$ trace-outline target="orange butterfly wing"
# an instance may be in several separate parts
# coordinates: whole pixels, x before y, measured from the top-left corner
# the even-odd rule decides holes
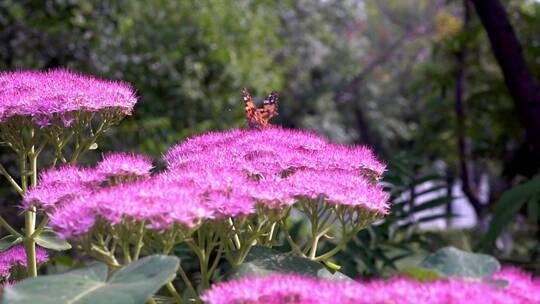
[[[273,117],[278,115],[278,95],[276,92],[272,92],[263,102],[262,108],[257,109],[255,104],[251,96],[245,87],[243,90],[243,97],[245,105],[245,113],[247,122],[250,129],[260,129],[269,125],[268,121]]]

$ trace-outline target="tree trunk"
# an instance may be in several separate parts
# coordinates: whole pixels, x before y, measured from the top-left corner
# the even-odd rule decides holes
[[[521,123],[525,129],[527,142],[533,147],[535,156],[540,158],[540,86],[527,66],[522,48],[512,27],[505,9],[499,0],[470,0],[473,4],[480,19],[489,38],[494,55],[502,71],[506,85],[514,101],[519,117]]]

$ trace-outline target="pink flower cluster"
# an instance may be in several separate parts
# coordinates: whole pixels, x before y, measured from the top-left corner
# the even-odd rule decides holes
[[[147,156],[128,153],[109,153],[97,164],[96,171],[99,173],[109,177],[120,176],[148,176],[153,167],[152,160]]]
[[[285,303],[325,304],[330,303],[342,304],[349,303],[361,304],[376,303],[425,304],[439,303],[452,304],[480,303],[485,304],[526,304],[539,303],[540,287],[540,280],[532,279],[529,275],[517,270],[503,270],[495,276],[509,281],[509,285],[505,287],[498,287],[486,283],[469,281],[462,279],[441,280],[422,283],[411,279],[395,278],[388,281],[378,280],[367,282],[344,282],[320,280],[292,275],[276,275],[267,277],[247,278],[214,285],[201,296],[202,300],[209,304],[258,303],[272,304]]]
[[[40,175],[38,186],[28,191],[23,199],[22,208],[27,209],[33,206],[46,210],[58,209],[64,203],[76,197],[92,193],[110,178],[119,176],[138,177],[145,177],[149,175],[152,168],[152,161],[145,156],[125,153],[112,153],[107,155],[104,159],[97,164],[96,168],[86,168],[74,165],[67,165],[57,168],[50,169],[43,172]]]
[[[273,195],[271,188],[260,189],[262,184],[249,179],[241,171],[215,168],[210,165],[194,167],[187,166],[183,168],[164,172],[151,176],[149,171],[152,167],[150,159],[137,155],[121,153],[108,155],[94,168],[84,168],[71,165],[45,171],[41,176],[37,187],[32,189],[25,195],[22,206],[26,209],[33,206],[43,209],[49,214],[51,226],[62,236],[66,238],[80,235],[89,231],[95,224],[97,220],[101,219],[112,225],[117,225],[125,218],[137,221],[145,221],[147,228],[159,230],[166,229],[178,224],[188,227],[192,227],[205,220],[234,216],[240,216],[254,213],[256,201],[275,200],[284,201],[287,199]],[[110,182],[112,177],[138,175],[139,179],[118,184]]]
[[[73,165],[67,165],[62,167],[47,170],[40,174],[39,182],[39,186],[28,191],[23,199],[22,208],[26,210],[33,206],[39,207],[45,210],[50,210],[53,208],[57,208],[64,202],[76,196],[92,192],[97,184],[105,181],[106,177],[95,170],[88,168],[84,168]]]
[[[148,228],[159,230],[166,229],[178,224],[187,227],[193,227],[206,220],[255,214],[257,204],[263,204],[270,208],[279,208],[292,205],[297,197],[316,198],[323,194],[330,203],[362,208],[378,214],[386,214],[388,209],[387,196],[372,178],[382,175],[385,166],[376,160],[370,150],[363,147],[347,147],[330,143],[323,138],[310,133],[275,128],[258,131],[248,131],[234,130],[229,132],[213,133],[195,137],[171,149],[165,157],[169,169],[164,172],[151,175],[152,163],[143,156],[121,153],[107,155],[95,168],[65,167],[46,172],[42,175],[40,184],[25,196],[23,207],[37,206],[48,211],[52,226],[65,238],[87,233],[100,218],[113,226],[125,219],[144,221]],[[137,180],[120,183],[111,182],[112,177],[132,175],[142,177]]]
[[[385,171],[385,166],[377,160],[368,148],[361,146],[347,146],[330,143],[325,139],[312,133],[274,127],[261,130],[235,130],[218,133],[210,133],[187,140],[171,149],[164,158],[171,170],[188,166],[196,167],[210,164],[216,169],[242,171],[246,175],[260,181],[263,186],[272,189],[282,197],[304,197],[315,198],[322,194],[331,203],[364,208],[382,214],[388,213],[387,196],[379,185],[373,183]]]
[[[10,273],[11,269],[17,266],[21,266],[26,267],[27,265],[26,254],[24,246],[21,244],[13,247],[5,251],[0,253],[0,277],[8,277]],[[48,261],[48,255],[46,251],[42,248],[36,246],[36,259],[37,263],[43,263]]]
[[[123,114],[130,115],[137,99],[133,90],[128,84],[117,81],[107,81],[61,69],[55,69],[44,72],[36,71],[24,71],[4,72],[0,73],[0,122],[4,122],[11,118],[16,116],[31,117],[34,123],[42,127],[49,125],[54,116],[58,115],[65,127],[69,126],[75,118],[69,113],[79,111],[94,112],[106,109],[119,109]]]
[[[495,279],[504,280],[510,283],[505,289],[506,292],[518,298],[521,297],[531,301],[527,303],[540,303],[540,278],[534,278],[528,273],[524,272],[518,268],[512,267],[505,267],[498,272],[492,277]]]
[[[232,183],[238,179],[230,172],[202,170],[187,170],[162,173],[147,179],[97,189],[91,193],[80,195],[50,214],[51,224],[59,234],[66,238],[79,235],[88,232],[95,224],[96,220],[101,219],[112,225],[117,225],[125,218],[137,221],[145,221],[147,227],[152,229],[161,230],[177,225],[192,227],[205,220],[217,218],[224,216],[233,216],[247,214],[254,212],[254,203],[245,187],[234,187]]]

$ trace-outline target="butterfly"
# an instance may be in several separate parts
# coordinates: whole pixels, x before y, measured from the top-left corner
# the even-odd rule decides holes
[[[245,105],[245,113],[248,126],[251,129],[261,129],[267,127],[269,123],[268,122],[271,118],[278,115],[278,96],[277,92],[272,92],[264,99],[263,104],[261,108],[257,108],[256,105],[248,91],[245,87],[242,92]]]

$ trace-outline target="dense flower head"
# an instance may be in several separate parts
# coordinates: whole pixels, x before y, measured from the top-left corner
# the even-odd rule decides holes
[[[388,214],[387,195],[379,185],[372,185],[364,178],[350,171],[340,170],[329,170],[322,172],[315,170],[299,170],[285,179],[289,191],[293,196],[300,197],[304,196],[315,199],[320,195],[324,196],[328,202],[336,204],[354,207],[362,207],[376,212],[382,214]]]
[[[272,193],[281,195],[285,200],[292,197],[306,197],[315,198],[322,194],[329,203],[365,208],[384,215],[388,212],[387,195],[380,186],[376,185],[375,181],[385,171],[385,166],[377,160],[370,149],[362,146],[350,146],[334,144],[313,133],[272,127],[260,130],[234,130],[226,132],[213,132],[191,138],[169,150],[164,158],[170,169],[192,166],[204,166],[208,164],[224,170],[237,170],[251,178],[259,181],[260,186],[255,186],[259,191],[268,192],[263,189],[269,188]]]
[[[100,183],[106,180],[104,175],[91,168],[86,168],[74,165],[66,165],[58,168],[48,169],[40,174],[38,186],[29,190],[24,196],[22,206],[23,209],[28,209],[33,206],[36,206],[46,210],[59,205],[63,202],[75,196],[90,192]]]
[[[226,132],[213,132],[191,138],[172,148],[164,157],[169,167],[177,167],[189,163],[203,162],[221,155],[227,155],[229,166],[240,166],[255,174],[278,174],[284,171],[299,168],[310,168],[320,170],[335,169],[367,171],[378,177],[384,172],[386,166],[377,160],[370,149],[362,146],[349,146],[334,144],[319,136],[309,132],[272,127],[261,130],[234,130]],[[268,166],[274,163],[278,166]]]
[[[5,277],[9,276],[10,272],[14,267],[18,266],[27,267],[27,259],[25,249],[23,245],[19,244],[5,251],[0,253],[0,277]],[[40,247],[36,247],[36,259],[37,263],[43,263],[48,261],[48,254],[44,249]]]
[[[70,114],[77,111],[94,112],[106,109],[117,109],[128,116],[132,111],[137,99],[133,90],[130,85],[117,81],[108,81],[62,69],[54,69],[43,72],[39,71],[17,71],[0,73],[0,123],[16,116],[30,117],[34,123],[42,127],[49,125],[54,116],[58,114],[63,125],[67,127],[73,122],[74,116]]]
[[[193,168],[189,167],[166,172],[155,175],[147,179],[105,187],[96,190],[76,197],[51,214],[50,213],[51,224],[64,238],[73,237],[88,232],[95,224],[98,219],[104,220],[111,225],[118,225],[125,219],[145,222],[148,228],[158,230],[168,229],[175,225],[179,225],[190,228],[208,219],[218,219],[230,216],[244,216],[255,212],[256,201],[252,194],[252,188],[241,182],[249,182],[244,176],[235,171],[217,170],[210,168]]]
[[[516,297],[522,297],[524,301],[530,301],[530,303],[540,303],[540,278],[533,278],[532,275],[514,267],[504,267],[492,277],[495,279],[504,280],[508,282],[508,286],[505,287],[505,291],[511,294]]]
[[[292,205],[296,199],[324,197],[328,203],[367,210],[371,213],[384,214],[388,212],[387,194],[368,174],[380,175],[385,168],[374,157],[370,150],[362,147],[350,147],[333,144],[321,137],[307,132],[272,128],[259,131],[234,130],[229,132],[211,133],[189,139],[172,149],[165,157],[168,167],[166,171],[151,175],[152,162],[144,156],[122,153],[109,154],[93,169],[77,175],[83,169],[76,167],[64,169],[68,173],[63,175],[54,170],[45,174],[50,181],[45,181],[25,197],[25,206],[38,205],[45,207],[56,206],[50,214],[51,224],[65,239],[87,233],[100,219],[111,225],[119,225],[123,220],[143,221],[149,229],[164,230],[176,225],[192,228],[205,221],[256,214],[259,206],[276,209]],[[111,182],[110,177],[123,175],[142,176],[146,178]],[[64,180],[60,176],[75,175],[72,183]],[[55,185],[67,185],[64,190],[55,189]]]
[[[214,285],[201,296],[202,300],[209,304],[256,303],[308,303],[312,304],[321,303],[354,303],[358,304],[379,303],[425,304],[438,303],[456,304],[479,303],[498,303],[502,304],[519,303],[538,303],[537,295],[540,285],[537,281],[522,279],[526,275],[522,273],[518,276],[506,274],[500,275],[509,280],[511,285],[503,288],[480,282],[461,279],[440,280],[421,283],[412,279],[394,278],[387,281],[381,280],[374,280],[369,282],[329,281],[292,275],[274,275],[266,277],[250,277]],[[514,284],[521,284],[520,295],[510,286]],[[517,282],[512,281],[513,277]]]
[[[237,169],[217,167],[210,163],[184,166],[156,174],[150,174],[151,160],[143,156],[128,154],[110,154],[94,168],[69,165],[48,170],[42,173],[37,187],[30,189],[23,199],[22,208],[26,209],[35,206],[45,211],[50,216],[50,224],[65,238],[75,237],[90,231],[100,219],[109,225],[119,225],[125,220],[134,221],[144,221],[148,228],[158,230],[168,229],[175,225],[191,228],[206,220],[248,215],[256,212],[257,204],[262,203],[274,207],[293,203],[292,198],[275,183],[270,183],[270,179],[263,181],[256,181]],[[120,174],[144,174],[144,179],[128,179],[118,183],[110,181],[110,175],[118,176]]]
[[[108,177],[119,176],[148,176],[153,167],[152,160],[148,157],[144,155],[128,153],[110,153],[104,156],[102,160],[97,164],[96,169],[97,172]]]

